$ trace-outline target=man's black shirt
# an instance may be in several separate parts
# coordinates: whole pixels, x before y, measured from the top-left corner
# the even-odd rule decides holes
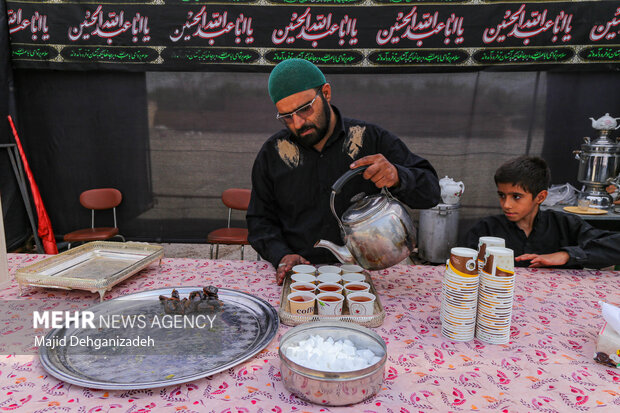
[[[291,132],[285,129],[270,137],[259,151],[252,170],[252,195],[247,214],[250,243],[259,254],[276,266],[285,254],[299,254],[313,263],[327,263],[336,261],[335,256],[325,249],[312,247],[318,240],[323,239],[342,245],[343,241],[337,222],[330,210],[329,202],[332,184],[349,169],[349,165],[355,160],[371,154],[381,153],[397,168],[400,182],[398,188],[390,189],[392,194],[411,208],[431,208],[440,201],[440,191],[436,172],[428,161],[410,152],[406,145],[393,134],[375,125],[354,119],[342,118],[337,108],[332,106],[338,120],[334,131],[320,152],[299,143]],[[361,192],[367,195],[378,193],[379,189],[371,182],[358,175],[346,184],[335,200],[336,213],[340,216],[347,209],[353,196]]]

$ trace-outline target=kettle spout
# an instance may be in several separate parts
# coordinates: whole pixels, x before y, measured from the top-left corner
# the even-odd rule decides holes
[[[339,246],[335,244],[330,241],[324,240],[320,240],[314,244],[314,248],[320,247],[325,248],[332,252],[337,258],[341,263],[349,264],[356,263],[353,257],[349,251],[345,246]]]

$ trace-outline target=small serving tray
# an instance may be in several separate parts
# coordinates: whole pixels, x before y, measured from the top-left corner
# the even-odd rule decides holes
[[[281,321],[284,325],[295,326],[308,322],[323,321],[334,321],[353,322],[366,327],[379,327],[384,321],[386,314],[374,285],[370,276],[366,271],[364,271],[365,279],[364,281],[370,284],[370,293],[374,294],[376,298],[374,307],[374,311],[372,315],[354,315],[350,314],[346,302],[346,298],[343,308],[342,315],[329,316],[316,314],[312,315],[299,315],[290,313],[290,305],[286,297],[291,293],[290,286],[292,282],[290,276],[286,276],[281,290],[280,305],[278,313]]]
[[[64,289],[79,289],[99,293],[102,302],[105,293],[118,283],[126,279],[145,268],[153,262],[163,258],[163,247],[145,243],[129,242],[113,242],[97,241],[87,243],[31,265],[17,270],[15,277],[20,286],[20,294],[24,285]]]

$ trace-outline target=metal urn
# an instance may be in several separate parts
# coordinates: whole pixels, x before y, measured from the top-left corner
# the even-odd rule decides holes
[[[590,208],[609,209],[613,204],[612,197],[607,193],[605,188],[613,182],[620,172],[620,141],[616,138],[615,140],[610,138],[610,132],[620,128],[617,122],[618,118],[613,118],[608,113],[598,119],[590,118],[593,128],[599,131],[600,136],[593,141],[588,137],[584,138],[585,143],[581,145],[581,150],[574,151],[575,157],[579,160],[578,181],[583,184],[583,196],[588,199]]]
[[[441,191],[441,196],[443,202],[430,209],[420,210],[418,234],[418,256],[424,260],[434,263],[445,263],[449,257],[451,248],[456,246],[458,237],[458,228],[460,204],[460,200],[463,194],[465,187],[462,181],[457,182],[451,178],[446,176],[439,180]]]

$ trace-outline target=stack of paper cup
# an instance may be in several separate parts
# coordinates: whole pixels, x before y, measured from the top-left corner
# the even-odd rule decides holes
[[[514,255],[513,250],[501,247],[487,247],[482,269],[480,271],[480,279],[478,295],[478,303],[476,333],[476,338],[491,344],[504,344],[509,341],[515,281],[514,262]]]
[[[440,314],[442,325],[442,334],[449,339],[456,341],[471,341],[474,337],[476,322],[476,313],[478,298],[478,287],[479,275],[476,262],[478,252],[472,249],[456,247],[451,249],[442,284],[442,297]]]
[[[486,248],[491,247],[505,247],[505,240],[502,238],[490,236],[484,236],[479,238],[478,249],[478,254],[477,258],[478,262],[478,270],[481,270],[483,263],[484,265],[484,260]]]

